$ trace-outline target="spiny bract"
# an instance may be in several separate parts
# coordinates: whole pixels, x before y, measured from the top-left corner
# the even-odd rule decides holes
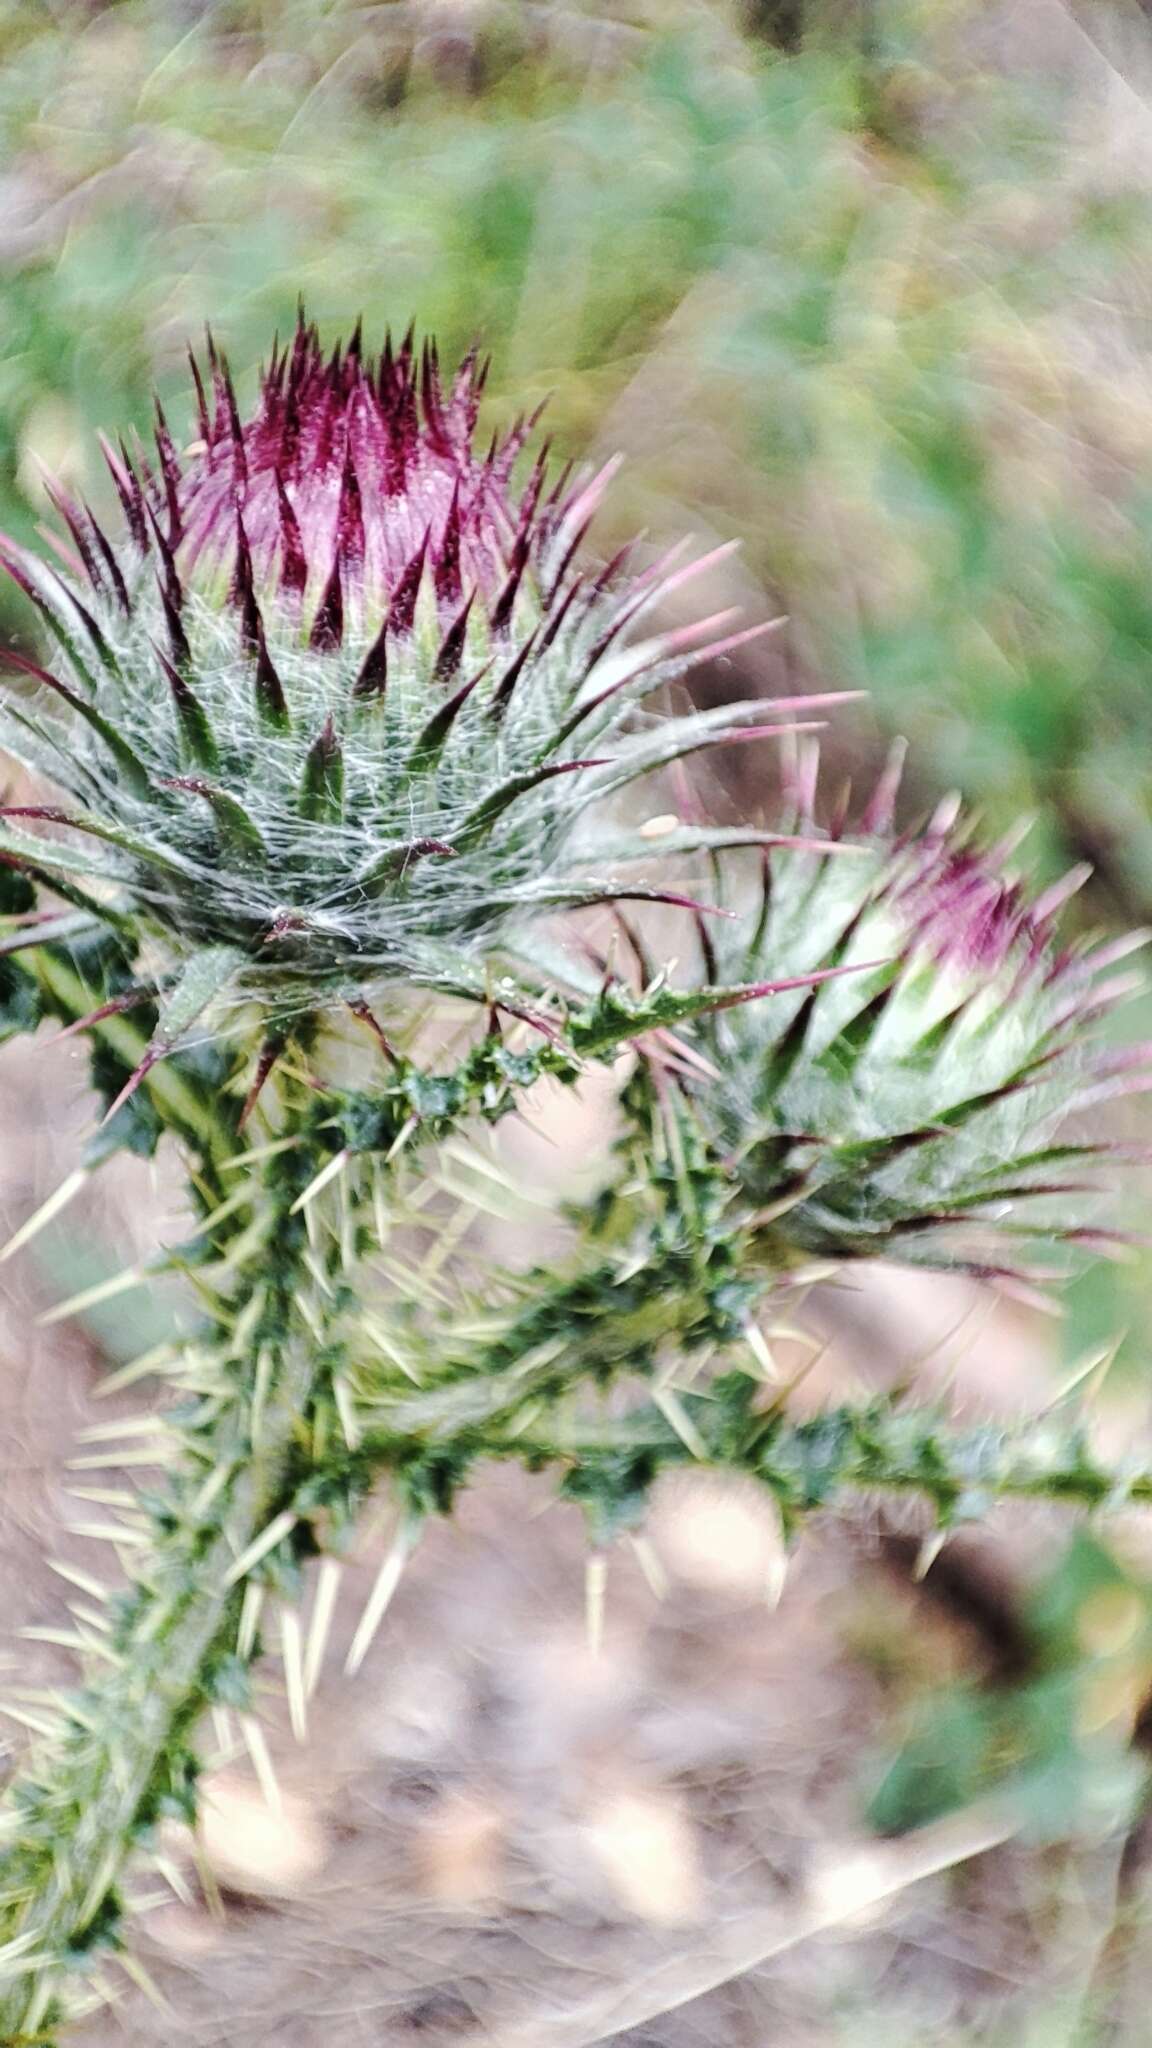
[[[209,343],[209,397],[197,367],[198,437],[180,452],[158,407],[154,459],[106,448],[127,531],[113,543],[85,507],[54,493],[72,540],[66,574],[7,542],[3,560],[45,618],[57,647],[54,671],[19,662],[41,688],[6,694],[0,742],[68,800],[6,809],[0,856],[129,919],[159,946],[163,1037],[172,1044],[221,988],[258,1001],[281,1019],[377,980],[482,996],[494,953],[507,954],[534,913],[660,889],[628,886],[628,860],[651,851],[643,842],[578,838],[583,814],[647,771],[793,707],[755,703],[646,722],[637,705],[691,662],[745,635],[705,643],[718,621],[629,642],[627,632],[670,587],[700,567],[660,565],[621,586],[623,558],[587,573],[575,561],[609,472],[546,487],[546,449],[518,489],[511,478],[532,423],[522,421],[480,457],[473,447],[483,373],[470,356],[446,390],[432,348],[363,353],[358,335],[327,357],[303,319],[288,349],[273,352],[252,418],[242,423],[228,366]]]
[[[1083,1175],[1107,1155],[1105,1146],[1055,1133],[1068,1114],[1105,1095],[1144,1086],[1148,1047],[1108,1055],[1093,1043],[1093,1025],[1132,984],[1106,972],[1138,939],[1055,946],[1051,920],[1083,870],[1033,900],[1001,870],[1003,851],[983,852],[949,800],[920,831],[893,840],[890,815],[900,766],[897,759],[836,860],[784,850],[765,863],[762,897],[748,921],[726,927],[706,943],[707,967],[714,980],[757,979],[769,961],[776,976],[836,972],[809,988],[707,1017],[699,1041],[716,1068],[715,1079],[692,1085],[702,1113],[743,1195],[759,1211],[764,1249],[841,1257],[882,1256],[1006,1277],[1024,1272],[1023,1248],[1060,1239],[1106,1244],[1111,1234],[1090,1228],[1095,1188]],[[817,773],[814,749],[795,776],[796,818],[811,831]]]

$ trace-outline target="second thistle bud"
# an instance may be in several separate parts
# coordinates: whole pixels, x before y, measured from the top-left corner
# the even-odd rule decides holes
[[[1093,1027],[1128,984],[1106,973],[1130,942],[1056,947],[1052,917],[1079,875],[1032,900],[943,808],[924,830],[893,843],[889,836],[891,789],[882,787],[857,836],[825,855],[784,851],[766,865],[763,895],[742,935],[721,935],[710,964],[721,982],[826,973],[808,989],[720,1012],[706,1027],[707,1050],[718,1076],[696,1090],[702,1114],[769,1247],[835,1257],[884,1256],[987,1273],[1027,1273],[1033,1249],[1060,1240],[1099,1241],[1091,1172],[1106,1148],[1062,1125],[1098,1095],[1141,1085],[1130,1053],[1110,1063],[1093,1042]]]

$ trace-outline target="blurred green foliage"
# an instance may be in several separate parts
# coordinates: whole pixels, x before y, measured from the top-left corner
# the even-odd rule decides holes
[[[1152,1584],[1082,1529],[1063,1546],[1026,1603],[1018,1625],[1028,1648],[1008,1681],[953,1683],[914,1703],[903,1743],[876,1787],[871,1803],[871,1821],[884,1832],[898,1832],[927,1822],[1009,1784],[1034,1840],[1056,1840],[1078,1832],[1090,1834],[1124,1822],[1146,1776],[1148,1729],[1141,1720],[1152,1683]],[[1136,1754],[1131,1748],[1134,1724],[1140,1727]]]

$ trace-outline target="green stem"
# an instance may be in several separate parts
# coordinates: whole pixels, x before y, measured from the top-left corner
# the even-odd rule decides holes
[[[303,1432],[329,1378],[342,1300],[336,1239],[324,1261],[310,1244],[306,1217],[294,1205],[331,1153],[304,1136],[251,1180],[251,1199],[229,1222],[239,1266],[220,1305],[220,1337],[208,1359],[210,1388],[196,1415],[177,1432],[182,1454],[166,1494],[152,1512],[147,1545],[133,1554],[134,1584],[108,1640],[108,1661],[94,1662],[79,1692],[63,1702],[59,1730],[40,1747],[9,1797],[15,1843],[0,1859],[0,2040],[8,2041],[51,2022],[54,1993],[64,1970],[82,1970],[101,1948],[118,1941],[119,1881],[134,1847],[163,1811],[190,1805],[195,1766],[189,1743],[195,1723],[225,1669],[235,1665],[236,1629],[243,1588],[233,1568],[283,1510],[299,1480]],[[228,1337],[238,1324],[246,1333],[238,1355]]]
[[[1152,1469],[1108,1464],[1097,1457],[1074,1417],[958,1426],[935,1409],[908,1407],[879,1398],[863,1406],[844,1404],[812,1417],[793,1420],[750,1375],[731,1372],[704,1394],[682,1396],[683,1434],[650,1402],[597,1431],[584,1418],[564,1416],[562,1405],[577,1383],[553,1362],[519,1371],[509,1369],[397,1398],[367,1422],[355,1454],[371,1472],[410,1468],[423,1456],[458,1461],[457,1480],[474,1459],[500,1459],[587,1477],[601,1471],[606,1498],[616,1482],[633,1498],[668,1467],[703,1465],[743,1472],[768,1487],[791,1520],[830,1505],[845,1491],[911,1494],[928,1501],[942,1521],[967,1518],[1001,1499],[1045,1500],[1085,1510],[1152,1504]]]

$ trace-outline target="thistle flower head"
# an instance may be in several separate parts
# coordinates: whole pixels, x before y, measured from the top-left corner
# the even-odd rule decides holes
[[[769,1240],[835,1256],[886,1256],[983,1272],[1021,1271],[1031,1241],[1108,1239],[1087,1225],[1094,1208],[1091,1172],[1105,1148],[1057,1131],[1069,1114],[1104,1093],[1142,1085],[1136,1069],[1149,1064],[1145,1050],[1108,1059],[1093,1042],[1094,1026],[1129,985],[1106,971],[1133,943],[1056,945],[1054,915],[1082,872],[1035,898],[1001,870],[1002,851],[983,851],[950,802],[920,831],[894,841],[890,833],[894,779],[886,777],[854,837],[834,860],[784,850],[766,864],[762,897],[741,937],[734,926],[708,949],[710,971],[722,983],[835,972],[805,990],[717,1013],[706,1028],[717,1080],[698,1087],[700,1107]]]
[[[315,330],[301,325],[289,350],[274,350],[251,421],[241,424],[226,366],[210,344],[211,405],[197,365],[199,439],[177,478],[170,459],[162,470],[173,475],[178,560],[202,582],[209,562],[234,574],[238,519],[243,528],[258,601],[297,603],[313,636],[339,643],[347,611],[383,616],[397,588],[423,552],[429,564],[439,623],[450,626],[467,591],[493,607],[502,593],[516,548],[538,561],[558,514],[562,493],[541,509],[538,485],[522,519],[509,491],[512,471],[528,428],[523,421],[482,460],[473,449],[485,371],[468,356],[445,394],[431,347],[416,362],[410,338],[396,355],[388,341],[378,362],[364,359],[358,333],[346,348],[323,354]],[[123,467],[119,479],[128,521],[148,523],[136,479]]]
[[[251,417],[244,421],[226,363],[211,344],[205,374],[195,366],[196,437],[181,450],[158,410],[154,454],[106,449],[126,529],[112,540],[84,506],[56,497],[71,540],[65,573],[5,542],[5,565],[41,610],[55,644],[36,693],[7,691],[0,742],[64,795],[0,819],[0,854],[126,915],[160,947],[176,996],[170,1038],[221,983],[283,1015],[381,979],[477,995],[533,914],[609,898],[626,887],[626,845],[605,865],[576,832],[585,811],[643,774],[763,714],[749,705],[643,725],[638,704],[705,651],[709,625],[638,640],[627,632],[668,586],[666,566],[622,583],[619,562],[586,572],[575,560],[608,474],[547,484],[545,453],[518,484],[512,477],[530,426],[522,421],[481,455],[473,445],[483,373],[470,357],[446,389],[433,350],[386,346],[376,361],[354,341],[327,356],[303,319],[288,349],[274,352]]]

